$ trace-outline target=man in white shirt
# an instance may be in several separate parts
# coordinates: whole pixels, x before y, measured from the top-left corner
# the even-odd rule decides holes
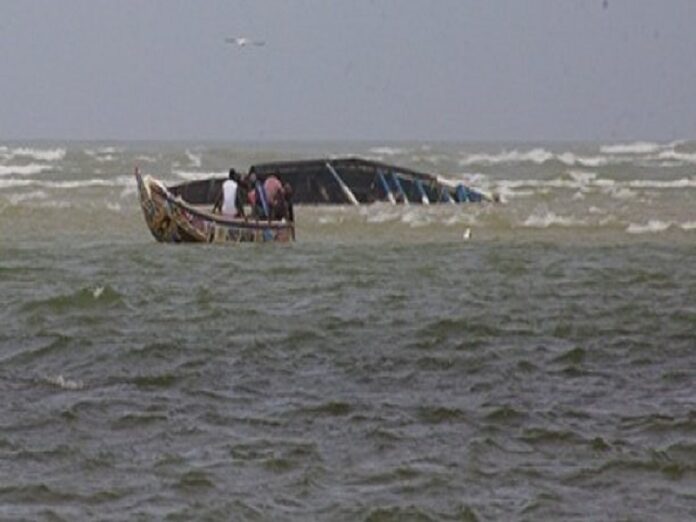
[[[213,212],[220,208],[222,214],[231,217],[239,217],[244,215],[243,204],[239,195],[239,182],[240,178],[234,169],[230,169],[229,174],[229,179],[223,182],[220,195],[213,208]]]

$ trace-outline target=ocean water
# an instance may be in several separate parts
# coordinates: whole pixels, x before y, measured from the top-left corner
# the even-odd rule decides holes
[[[0,520],[27,520],[680,520],[696,520],[696,143],[516,144],[376,144],[50,143],[0,142]],[[137,201],[133,167],[171,182],[217,175],[267,160],[355,154],[437,173],[503,196],[502,205],[297,208],[297,242],[290,245],[162,245],[150,237]]]

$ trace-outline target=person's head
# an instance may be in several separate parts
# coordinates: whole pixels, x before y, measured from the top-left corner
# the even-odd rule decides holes
[[[283,184],[283,193],[286,200],[289,201],[291,200],[293,195],[293,191],[292,186],[288,183],[287,182]]]
[[[251,187],[255,186],[257,179],[257,177],[255,171],[251,170],[253,171],[250,171],[247,177],[247,180],[249,184]]]
[[[230,168],[229,172],[228,177],[230,180],[238,181],[239,179],[239,175],[235,170],[234,168]]]

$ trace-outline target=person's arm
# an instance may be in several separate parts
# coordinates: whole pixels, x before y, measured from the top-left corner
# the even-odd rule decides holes
[[[244,199],[246,199],[245,189],[239,183],[237,190],[235,200],[235,206],[237,210],[238,217],[245,217],[244,208]]]
[[[213,213],[216,213],[217,211],[221,211],[223,200],[223,194],[222,185],[221,185],[217,196],[214,202],[214,204],[212,210]]]

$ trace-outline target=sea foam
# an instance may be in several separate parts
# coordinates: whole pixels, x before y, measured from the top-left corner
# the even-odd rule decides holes
[[[15,175],[25,176],[38,174],[56,168],[49,165],[32,163],[25,165],[0,165],[0,176]]]
[[[600,152],[604,154],[616,154],[620,155],[629,154],[646,154],[655,153],[663,147],[656,143],[639,141],[633,143],[623,144],[605,145],[600,147]]]
[[[560,216],[551,211],[547,212],[541,213],[534,213],[527,218],[522,224],[523,226],[533,228],[547,228],[551,226],[561,226],[565,227],[576,226],[582,226],[588,224],[583,220],[578,219],[571,217]]]
[[[657,233],[667,230],[673,223],[664,221],[656,220],[649,220],[646,224],[642,224],[630,223],[625,232],[632,234]]]
[[[60,375],[55,376],[49,376],[45,379],[47,383],[54,385],[66,390],[81,390],[84,386],[82,382],[83,381],[67,379]]]
[[[378,155],[389,156],[395,156],[407,152],[403,149],[395,147],[382,146],[380,147],[374,147],[368,150],[370,153]]]
[[[554,154],[542,148],[536,148],[525,152],[521,152],[517,150],[503,151],[497,154],[478,153],[470,154],[458,162],[463,166],[478,164],[493,164],[527,162],[531,162],[537,164],[541,164],[554,158]]]
[[[202,158],[200,154],[195,154],[191,152],[188,150],[186,150],[185,153],[189,161],[191,167],[196,168],[200,168],[202,164]]]
[[[221,172],[203,172],[183,170],[173,170],[173,174],[174,174],[180,178],[187,180],[199,180],[211,178],[220,178],[224,177],[225,173]]]
[[[0,157],[5,159],[24,158],[31,158],[40,161],[45,161],[49,162],[63,160],[66,154],[66,150],[62,148],[46,149],[38,149],[26,147],[22,147],[10,149],[4,146],[0,148]]]

